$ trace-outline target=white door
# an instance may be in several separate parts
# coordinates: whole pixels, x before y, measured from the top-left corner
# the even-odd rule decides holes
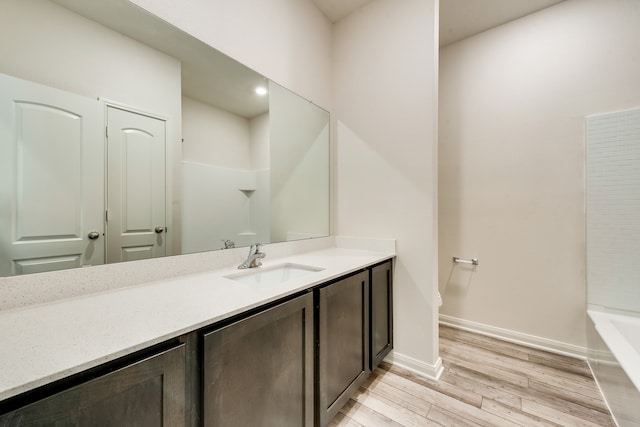
[[[31,82],[0,74],[0,276],[50,271],[104,263],[104,176],[103,119],[102,108],[98,101]]]
[[[107,107],[107,263],[144,259],[166,255],[166,242],[165,145],[165,121],[159,119],[113,107]]]

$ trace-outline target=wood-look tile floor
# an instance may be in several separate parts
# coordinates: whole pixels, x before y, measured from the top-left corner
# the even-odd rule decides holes
[[[596,385],[586,362],[514,344],[447,327],[440,326],[440,353],[443,360],[444,372],[439,381],[432,381],[395,366],[384,363],[374,371],[367,381],[330,423],[331,427],[354,426],[526,426],[590,426],[599,427],[615,425]]]

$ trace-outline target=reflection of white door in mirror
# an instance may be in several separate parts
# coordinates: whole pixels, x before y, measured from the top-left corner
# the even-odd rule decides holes
[[[98,101],[5,75],[0,74],[0,276],[50,271],[95,264],[104,263],[103,213],[104,199],[101,189],[104,185],[103,138],[101,130],[103,121],[101,105]]]
[[[145,259],[166,255],[166,234],[167,230],[165,210],[165,166],[166,132],[164,120],[112,107],[107,107],[107,213],[107,263]]]

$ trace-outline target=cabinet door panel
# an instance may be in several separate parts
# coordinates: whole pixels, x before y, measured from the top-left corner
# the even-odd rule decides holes
[[[310,293],[205,335],[204,344],[204,425],[220,427],[227,426],[313,426],[313,301]]]
[[[392,348],[392,264],[389,260],[388,262],[371,268],[371,370],[375,369]]]
[[[19,426],[50,426],[54,425],[67,426],[168,426],[172,427],[185,425],[185,351],[184,344],[165,352],[128,366],[56,394],[14,411],[0,416],[0,425]]]
[[[368,334],[368,272],[362,272],[320,289],[319,294],[319,406],[320,426],[326,425],[365,379],[369,373],[368,364],[368,351],[369,347]]]

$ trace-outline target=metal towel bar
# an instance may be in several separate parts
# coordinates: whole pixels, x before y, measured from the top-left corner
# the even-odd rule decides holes
[[[480,263],[479,262],[478,258],[474,258],[469,260],[463,259],[457,257],[453,257],[453,261],[454,263],[471,264],[475,266],[476,266]]]

